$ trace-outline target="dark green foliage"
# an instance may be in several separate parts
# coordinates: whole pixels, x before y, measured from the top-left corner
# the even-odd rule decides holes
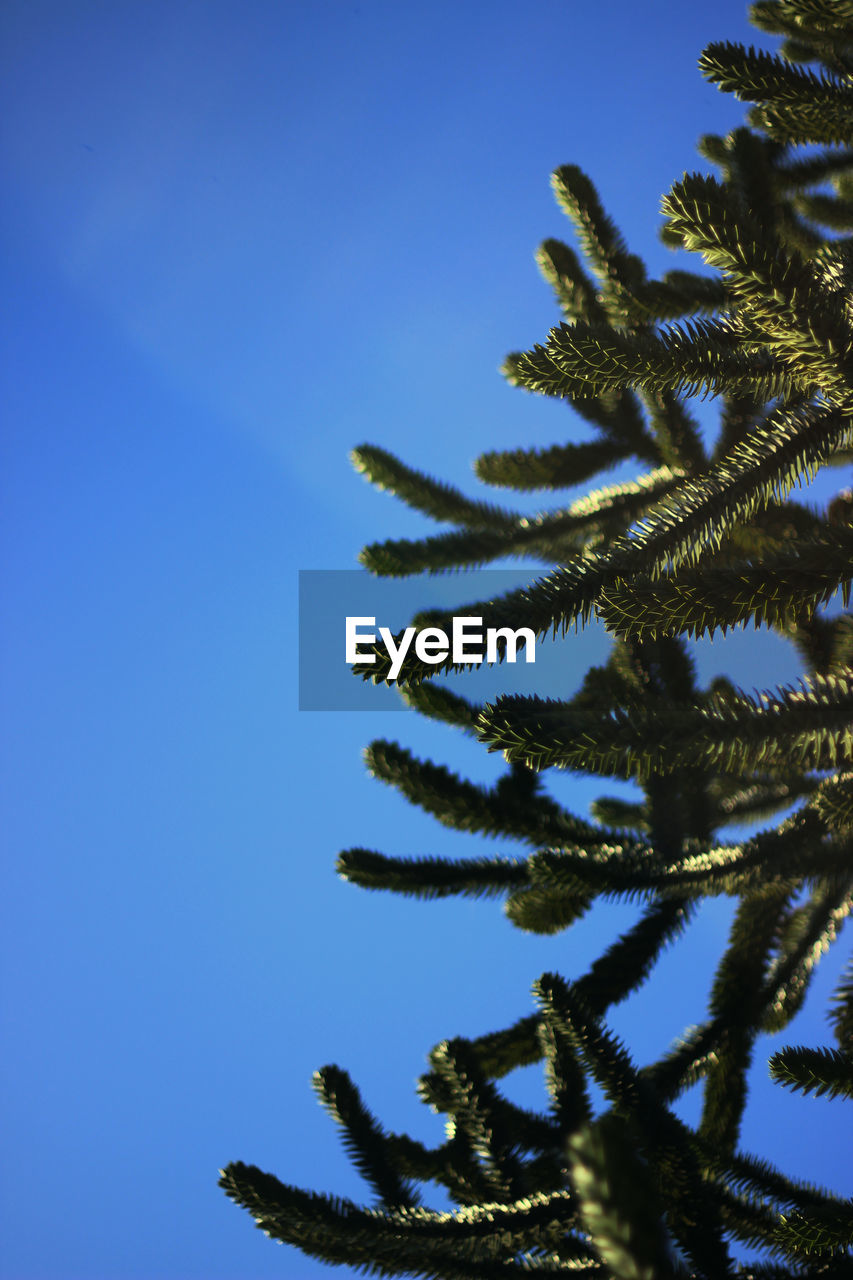
[[[847,142],[853,130],[853,89],[847,76],[819,74],[796,67],[786,60],[732,44],[712,44],[704,53],[700,66],[709,79],[746,101],[761,104],[749,113],[750,123],[762,129],[772,138],[787,142]],[[827,40],[819,39],[816,46],[822,52]],[[810,42],[801,38],[797,42],[802,49]]]
[[[819,1096],[823,1094],[853,1098],[853,1054],[848,1051],[827,1049],[811,1050],[800,1048],[790,1048],[773,1056],[770,1061],[770,1072],[774,1079],[793,1088]]]
[[[355,467],[369,478],[379,489],[387,489],[416,509],[438,520],[464,525],[468,528],[499,529],[513,528],[519,520],[519,515],[482,502],[471,501],[454,488],[429,478],[406,466],[386,451],[374,446],[363,445],[352,451],[351,458]]]
[[[328,1066],[315,1073],[314,1084],[321,1102],[344,1130],[344,1145],[362,1175],[374,1188],[382,1203],[390,1206],[409,1207],[416,1203],[416,1198],[392,1160],[388,1159],[389,1140],[376,1120],[363,1104],[358,1091],[346,1072],[334,1066]]]
[[[526,491],[570,487],[584,482],[592,475],[618,463],[626,454],[626,448],[606,440],[552,446],[546,450],[517,450],[482,455],[477,461],[475,469],[479,478],[493,485]]]
[[[826,529],[784,545],[777,552],[707,568],[683,569],[655,580],[637,575],[629,582],[617,583],[602,593],[599,612],[609,630],[623,637],[646,638],[664,634],[698,636],[748,623],[778,627],[795,626],[798,618],[828,603],[838,591],[843,604],[848,607],[853,576],[853,528]]]
[[[568,401],[583,438],[485,454],[474,465],[481,481],[520,493],[577,486],[601,475],[597,489],[563,507],[528,514],[470,498],[369,445],[354,451],[355,464],[375,483],[451,529],[417,541],[387,540],[366,548],[361,559],[375,574],[408,575],[528,555],[553,567],[525,588],[466,607],[489,627],[528,627],[546,636],[601,618],[614,639],[609,658],[565,701],[508,696],[481,707],[431,679],[455,667],[406,658],[397,683],[410,708],[503,752],[507,767],[494,786],[477,785],[391,741],[367,749],[368,769],[447,827],[500,840],[501,850],[461,859],[346,850],[337,869],[352,884],[433,900],[453,895],[501,899],[511,924],[543,935],[562,931],[604,898],[637,902],[640,918],[581,974],[544,973],[533,985],[535,1007],[489,1035],[445,1041],[433,1048],[417,1092],[446,1121],[445,1139],[433,1148],[381,1128],[342,1068],[324,1067],[314,1082],[378,1203],[371,1210],[293,1188],[246,1164],[228,1165],[221,1186],[270,1235],[317,1257],[383,1275],[465,1278],[584,1272],[612,1280],[781,1280],[853,1277],[853,1205],[739,1149],[750,1067],[765,1051],[758,1037],[783,1031],[802,1007],[817,966],[853,907],[853,617],[853,494],[843,488],[821,509],[793,500],[791,491],[822,469],[850,465],[853,449],[853,4],[848,0],[762,0],[751,9],[755,25],[784,38],[777,55],[716,42],[701,57],[707,79],[751,104],[746,127],[700,140],[700,153],[719,173],[685,174],[664,198],[664,242],[702,256],[702,269],[650,277],[607,214],[589,177],[570,164],[554,173],[554,194],[573,225],[579,250],[549,238],[537,256],[563,317],[544,342],[506,359],[510,383]],[[681,1040],[657,1060],[639,1066],[607,1026],[610,1009],[636,993],[709,896],[733,899],[733,920],[707,1002]],[[799,682],[757,694],[720,678],[704,689],[697,682],[687,642],[740,626],[769,628],[793,643],[804,664]],[[777,1047],[769,1063],[775,1084],[849,1106],[853,1087],[853,971],[845,971],[827,1012],[835,1047]],[[633,782],[634,796],[600,795],[587,819],[561,807],[545,788],[550,767]],[[545,1075],[542,1111],[512,1104],[498,1085],[512,1070],[540,1062]],[[711,395],[720,411],[717,439],[703,440],[688,399]],[[671,1108],[693,1084],[702,1087],[701,1119],[692,1129]],[[355,671],[365,679],[387,680],[390,658],[382,647]],[[419,1207],[433,1183],[458,1206],[448,1213]],[[608,484],[605,473],[632,459],[637,478]],[[754,827],[727,844],[719,832],[735,823]],[[448,616],[435,611],[416,620],[441,626]]]
[[[853,746],[853,677],[839,673],[825,678],[814,674],[800,689],[786,689],[754,696],[718,691],[693,708],[681,705],[674,699],[647,697],[645,702],[609,708],[603,717],[600,707],[575,710],[569,704],[522,697],[506,697],[483,709],[479,721],[480,737],[493,750],[502,750],[507,760],[520,760],[538,769],[554,765],[641,779],[687,765],[714,765],[727,773],[753,771],[771,766],[784,767],[785,761],[812,770],[827,769],[850,757]]]

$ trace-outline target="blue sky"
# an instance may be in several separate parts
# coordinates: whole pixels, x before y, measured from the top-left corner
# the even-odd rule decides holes
[[[495,1030],[531,1009],[530,984],[547,968],[574,976],[637,911],[614,905],[552,940],[514,931],[493,902],[421,904],[361,893],[334,877],[335,854],[357,844],[396,854],[472,854],[478,841],[445,830],[364,774],[361,748],[385,735],[484,782],[498,777],[501,762],[448,730],[399,713],[297,712],[297,572],[352,568],[365,541],[424,533],[428,524],[355,476],[346,454],[365,439],[476,493],[469,463],[482,450],[585,436],[563,407],[507,388],[496,371],[505,353],[540,340],[557,315],[532,258],[541,239],[571,234],[552,199],[547,176],[561,162],[584,166],[631,244],[658,271],[674,263],[656,239],[660,195],[695,161],[695,138],[739,123],[741,108],[701,80],[695,60],[710,39],[755,39],[741,4],[626,3],[317,3],[7,0],[0,15],[3,68],[2,274],[8,307],[3,339],[4,461],[2,600],[3,823],[7,840],[4,902],[2,1280],[233,1280],[321,1275],[327,1269],[266,1240],[216,1187],[218,1166],[242,1158],[301,1186],[367,1199],[310,1087],[311,1071],[329,1061],[348,1067],[384,1123],[437,1142],[442,1126],[413,1095],[427,1050],[442,1037]],[[644,1061],[695,1019],[724,935],[726,909],[714,903],[639,1001],[613,1020]],[[758,1084],[743,1142],[791,1171],[853,1191],[838,1148],[837,1109]],[[707,673],[733,663],[747,687],[793,678],[798,666],[781,646],[749,633],[701,657]],[[562,776],[554,788],[579,813],[605,788]],[[532,1105],[544,1098],[537,1071],[507,1086]],[[604,651],[591,636],[574,653],[577,679]],[[806,1044],[824,1038],[820,1010],[797,1031]]]

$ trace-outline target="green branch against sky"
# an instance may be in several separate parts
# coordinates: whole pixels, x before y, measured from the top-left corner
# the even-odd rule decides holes
[[[410,707],[503,753],[507,768],[494,787],[479,786],[393,742],[375,741],[366,753],[370,772],[450,828],[495,837],[505,846],[495,856],[405,858],[358,847],[341,853],[337,871],[355,887],[434,899],[455,895],[499,898],[512,925],[546,935],[564,930],[603,898],[638,902],[639,920],[580,976],[537,976],[531,1006],[485,1037],[444,1041],[433,1049],[418,1092],[446,1121],[446,1138],[434,1148],[383,1128],[342,1067],[319,1070],[314,1084],[376,1200],[370,1208],[297,1189],[245,1163],[229,1164],[220,1185],[270,1235],[321,1259],[376,1273],[447,1280],[582,1272],[616,1280],[851,1277],[852,1205],[739,1148],[758,1035],[782,1031],[801,1007],[819,959],[836,940],[853,901],[853,623],[848,610],[853,569],[853,495],[843,486],[821,510],[794,500],[792,490],[822,469],[836,475],[853,457],[853,4],[848,0],[763,0],[751,8],[756,27],[784,38],[778,54],[715,42],[700,59],[705,77],[749,105],[745,127],[700,139],[700,153],[718,172],[685,174],[663,198],[664,242],[694,254],[697,266],[651,279],[604,209],[590,177],[571,164],[553,174],[554,195],[572,225],[576,247],[549,238],[537,256],[562,318],[539,345],[506,358],[510,384],[569,402],[587,437],[482,454],[474,466],[480,481],[521,495],[593,483],[586,497],[538,511],[474,499],[365,444],[352,457],[367,479],[449,528],[419,541],[387,540],[365,548],[362,562],[377,575],[405,576],[528,556],[553,567],[525,588],[468,607],[488,627],[528,627],[541,636],[601,618],[613,639],[609,656],[567,701],[511,696],[480,707],[429,678],[467,665],[405,657],[396,680]],[[665,948],[677,946],[703,898],[725,895],[736,907],[706,1008],[697,993],[695,1024],[663,1058],[641,1067],[608,1027],[609,1010],[641,988]],[[722,679],[699,687],[688,642],[742,625],[773,630],[793,643],[803,662],[800,681],[756,694]],[[853,989],[848,971],[833,996],[827,1025],[834,1044],[780,1046],[768,1064],[774,1085],[849,1106],[853,1085]],[[601,795],[588,818],[563,809],[545,789],[551,767],[634,782],[637,800]],[[503,1096],[498,1082],[515,1068],[542,1063],[543,1109],[529,1112]],[[703,439],[689,401],[712,396],[720,414],[716,439]],[[692,1128],[673,1111],[674,1100],[696,1083],[704,1090],[701,1116]],[[389,678],[389,655],[379,647],[355,672],[376,681]],[[452,1210],[428,1208],[431,1185],[450,1195]],[[603,473],[629,462],[636,476],[612,484]],[[752,834],[726,841],[730,824],[753,824]]]

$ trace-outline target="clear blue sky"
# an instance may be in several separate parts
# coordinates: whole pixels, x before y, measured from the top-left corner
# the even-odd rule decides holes
[[[695,60],[710,39],[754,39],[742,3],[514,3],[273,0],[7,0],[2,9],[2,274],[7,306],[3,347],[2,800],[4,836],[2,1280],[300,1280],[328,1270],[265,1239],[216,1187],[218,1166],[242,1158],[302,1186],[367,1199],[309,1085],[312,1069],[331,1061],[349,1068],[384,1123],[437,1142],[442,1125],[413,1095],[429,1047],[443,1037],[498,1029],[531,1009],[530,984],[546,968],[574,976],[637,910],[615,906],[552,940],[514,931],[493,902],[422,904],[362,893],[335,879],[335,854],[357,844],[396,854],[470,854],[486,844],[446,831],[364,774],[360,748],[384,734],[485,782],[502,764],[450,731],[398,713],[299,713],[296,709],[297,570],[350,568],[365,541],[424,532],[428,525],[352,473],[346,452],[366,439],[476,493],[469,462],[484,449],[587,435],[562,407],[505,387],[496,370],[506,352],[539,341],[557,315],[532,258],[542,238],[570,234],[549,193],[549,171],[570,160],[590,172],[633,248],[662,270],[670,255],[656,243],[660,194],[695,161],[695,138],[739,123],[741,108],[700,79]],[[614,1020],[642,1061],[697,1019],[727,915],[717,903],[642,997]],[[768,1089],[760,1073],[744,1143],[790,1170],[850,1191],[833,1107]],[[797,675],[791,656],[751,634],[731,642],[743,683],[762,686]],[[562,777],[554,785],[578,812],[603,788]],[[545,1097],[536,1070],[508,1088],[534,1106]],[[815,1044],[824,1036],[820,1010],[788,1035]],[[716,646],[703,671],[729,661]]]

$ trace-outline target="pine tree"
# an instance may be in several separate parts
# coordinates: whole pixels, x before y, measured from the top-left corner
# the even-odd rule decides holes
[[[552,185],[583,252],[549,239],[537,256],[564,316],[543,343],[505,362],[511,384],[568,402],[596,433],[586,441],[483,454],[475,471],[489,485],[526,492],[574,487],[632,458],[645,469],[633,482],[601,484],[580,501],[532,516],[476,500],[411,469],[385,451],[364,445],[353,457],[368,479],[453,529],[420,541],[386,541],[365,548],[362,562],[377,575],[410,575],[527,556],[556,566],[525,589],[468,607],[489,626],[529,626],[542,636],[601,618],[614,639],[607,663],[589,670],[577,695],[563,702],[513,695],[479,707],[429,678],[442,668],[408,658],[397,681],[410,705],[504,753],[507,771],[491,790],[385,741],[370,747],[370,770],[451,828],[500,836],[527,848],[524,856],[409,860],[355,848],[339,856],[338,871],[355,885],[434,899],[452,894],[501,897],[514,925],[548,935],[567,928],[603,896],[641,900],[644,914],[578,978],[545,973],[534,983],[535,1009],[490,1035],[444,1042],[432,1050],[419,1095],[447,1118],[447,1139],[435,1148],[382,1128],[343,1069],[328,1066],[315,1075],[316,1090],[379,1202],[371,1209],[300,1190],[241,1162],[226,1167],[220,1185],[269,1234],[314,1256],[380,1274],[462,1279],[584,1271],[615,1279],[852,1276],[853,1206],[830,1192],[793,1180],[738,1145],[756,1036],[783,1030],[802,1005],[819,957],[835,941],[853,898],[853,619],[848,608],[853,567],[853,492],[843,487],[821,512],[789,496],[801,480],[853,457],[853,1],[761,0],[750,10],[755,26],[784,38],[778,55],[724,43],[708,46],[699,64],[707,79],[751,104],[744,128],[700,140],[700,153],[720,175],[687,174],[664,197],[664,241],[700,255],[706,267],[651,279],[607,215],[588,176],[569,164],[555,172]],[[705,1016],[662,1058],[641,1068],[608,1027],[608,1011],[636,990],[709,895],[737,904]],[[804,665],[799,683],[750,696],[723,678],[699,688],[688,642],[739,626],[769,627],[795,644]],[[853,970],[846,970],[828,1013],[836,1047],[790,1046],[773,1055],[769,1069],[778,1086],[848,1099],[853,1091]],[[543,789],[542,770],[562,767],[637,783],[641,801],[601,797],[588,820],[565,810]],[[498,1082],[516,1067],[541,1062],[548,1110],[529,1112],[502,1096]],[[688,405],[692,396],[716,398],[720,431],[707,446]],[[695,1082],[703,1084],[702,1116],[694,1128],[677,1118],[672,1103]],[[458,1207],[443,1213],[420,1206],[419,1186],[443,1186]],[[718,832],[733,824],[760,824],[753,836],[728,844]],[[378,647],[364,678],[387,677],[387,653]],[[604,1092],[604,1108],[593,1106],[591,1085]]]

